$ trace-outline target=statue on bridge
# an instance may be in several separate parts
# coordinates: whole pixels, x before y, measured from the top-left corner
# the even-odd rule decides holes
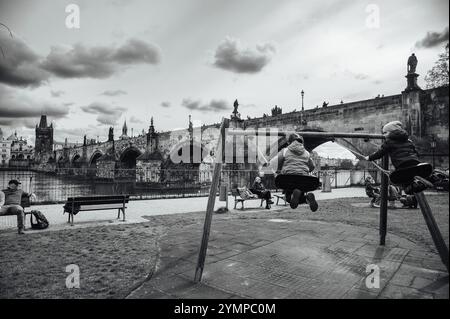
[[[408,58],[407,65],[407,70],[408,74],[412,74],[416,72],[416,69],[418,61],[417,58],[413,52],[412,55]]]
[[[405,90],[405,92],[413,91],[417,90],[421,90],[417,83],[417,79],[419,75],[416,73],[416,69],[418,61],[418,60],[414,53],[412,53],[407,62],[407,76],[406,74],[407,82],[407,87]]]
[[[234,102],[234,109],[232,113],[233,114],[232,119],[240,119],[240,113],[238,112],[238,108],[239,104],[237,98]]]

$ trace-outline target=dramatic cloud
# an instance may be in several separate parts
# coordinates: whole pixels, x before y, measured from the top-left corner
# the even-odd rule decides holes
[[[51,91],[51,96],[54,97],[59,97],[63,95],[64,93],[65,95],[65,92],[60,90],[56,91],[51,90],[53,91]]]
[[[102,95],[109,96],[114,96],[125,95],[128,93],[122,90],[107,90],[100,94]]]
[[[215,54],[215,60],[213,65],[219,68],[236,73],[256,73],[261,71],[270,61],[276,50],[272,44],[257,45],[255,49],[245,48],[241,48],[239,40],[228,37],[217,47]]]
[[[50,53],[42,64],[42,68],[59,77],[66,78],[83,78],[87,77],[101,79],[109,77],[120,70],[122,66],[137,64],[158,64],[160,60],[160,50],[154,45],[135,39],[130,39],[125,44],[118,48],[110,47],[97,47],[87,48],[81,44],[75,44],[72,48],[56,47],[52,47]]]
[[[17,118],[19,119],[13,118],[0,118],[0,126],[2,126],[9,127],[11,131],[12,130],[18,130],[16,129],[22,130],[22,128],[33,129],[34,129],[37,123],[39,122],[34,119],[26,118]]]
[[[56,105],[47,101],[36,98],[32,93],[7,87],[8,86],[0,85],[0,127],[2,128],[3,132],[8,131],[12,132],[16,129],[20,136],[26,137],[30,129],[34,129],[38,123],[42,114],[46,114],[49,118],[49,120],[59,119],[67,116],[69,112],[69,108],[61,105]]]
[[[96,114],[97,116],[96,120],[101,124],[110,125],[116,125],[118,120],[127,109],[122,107],[108,105],[103,103],[95,102],[87,106],[80,107],[85,112],[91,114]]]
[[[69,112],[68,108],[53,104],[46,101],[36,100],[35,98],[20,91],[8,88],[4,86],[0,85],[0,118],[9,118],[15,120],[21,118],[35,118],[37,122],[41,114],[46,114],[49,116],[56,118],[61,118],[66,116]]]
[[[159,48],[152,44],[149,44],[139,40],[135,39],[130,39],[126,44],[119,48],[112,54],[111,58],[112,60],[122,64],[136,64],[140,63],[155,64],[159,64],[161,57]]]
[[[0,56],[0,82],[11,86],[28,87],[36,87],[42,84],[50,76],[47,72],[39,68],[38,64],[39,60],[39,56],[22,41],[15,36],[11,38],[8,33],[0,32],[0,44],[2,53]]]
[[[431,48],[439,45],[449,40],[449,28],[447,27],[441,32],[427,32],[426,36],[422,39],[416,42],[415,46],[418,48]]]
[[[183,107],[185,107],[190,110],[195,110],[209,112],[218,112],[229,109],[228,104],[226,101],[222,100],[213,100],[206,104],[204,104],[199,100],[183,99],[182,104]]]
[[[166,101],[162,102],[161,105],[162,107],[166,107],[166,108],[171,106],[171,103]]]
[[[128,66],[138,64],[159,64],[161,57],[160,49],[156,46],[136,39],[130,39],[120,47],[86,47],[81,44],[76,44],[72,47],[53,46],[46,58],[38,55],[21,40],[15,37],[11,38],[8,33],[4,32],[0,34],[1,53],[0,66],[0,82],[11,86],[30,87],[38,87],[52,75],[61,78],[93,78],[102,79],[107,78]]]

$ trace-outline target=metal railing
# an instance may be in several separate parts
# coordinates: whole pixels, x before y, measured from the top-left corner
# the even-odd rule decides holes
[[[148,169],[117,169],[106,172],[100,172],[94,169],[84,168],[65,168],[52,173],[26,170],[0,170],[0,189],[6,188],[9,180],[16,179],[21,182],[21,188],[27,192],[34,192],[37,196],[36,204],[44,204],[65,202],[68,197],[95,195],[129,194],[131,199],[159,199],[208,196],[212,178],[212,168],[200,170],[196,169],[164,169],[160,170]],[[335,188],[359,185],[364,185],[365,178],[370,175],[378,182],[381,174],[375,170],[333,170],[331,171],[320,171],[318,175],[321,180],[324,174],[328,174],[331,178],[331,187]],[[224,169],[221,173],[221,183],[228,183],[228,189],[245,186],[250,188],[259,172],[255,170],[228,170]],[[261,179],[267,189],[276,190],[275,179],[273,175],[267,174]]]

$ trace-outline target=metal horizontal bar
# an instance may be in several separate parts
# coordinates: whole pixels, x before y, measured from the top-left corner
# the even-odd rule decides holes
[[[277,131],[279,132],[269,130],[265,131],[249,129],[245,130],[241,130],[229,129],[226,133],[232,136],[255,135],[261,135],[272,136],[276,135],[281,136],[287,136],[294,133],[298,134],[304,137],[323,137],[346,138],[353,138],[376,139],[385,139],[385,137],[381,134],[357,133],[326,132],[306,131]]]

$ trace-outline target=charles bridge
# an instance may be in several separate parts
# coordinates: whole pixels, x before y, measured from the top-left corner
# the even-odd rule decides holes
[[[341,104],[250,119],[242,119],[238,111],[237,100],[230,122],[230,128],[251,129],[258,130],[267,128],[289,131],[312,131],[354,133],[380,133],[382,125],[393,120],[402,121],[415,144],[419,153],[424,161],[430,161],[432,143],[434,147],[433,151],[444,156],[440,157],[441,166],[448,165],[448,136],[449,100],[448,86],[425,90],[420,89],[417,85],[417,74],[413,72],[407,75],[407,88],[400,94]],[[42,152],[36,155],[37,164],[35,169],[42,171],[58,171],[58,169],[72,167],[101,169],[98,164],[103,163],[105,174],[112,169],[119,168],[139,169],[145,167],[157,170],[164,168],[191,168],[198,169],[201,163],[193,164],[187,161],[173,162],[174,155],[179,155],[184,151],[195,153],[195,149],[201,150],[201,159],[197,162],[208,163],[212,162],[219,135],[219,123],[194,128],[189,119],[189,127],[184,130],[157,133],[154,127],[152,118],[151,124],[147,133],[136,137],[126,137],[126,132],[119,139],[115,139],[111,130],[108,141],[100,143],[86,143],[82,146],[68,147],[51,152]],[[375,141],[366,141],[362,139],[337,138],[333,141],[357,153],[368,154],[377,148]],[[267,156],[271,157],[287,143],[283,136],[269,142],[265,141]],[[311,150],[332,139],[320,137],[305,137],[305,148]],[[226,142],[236,144],[236,137],[228,136]],[[250,143],[243,141],[246,146],[245,153],[249,152]]]

